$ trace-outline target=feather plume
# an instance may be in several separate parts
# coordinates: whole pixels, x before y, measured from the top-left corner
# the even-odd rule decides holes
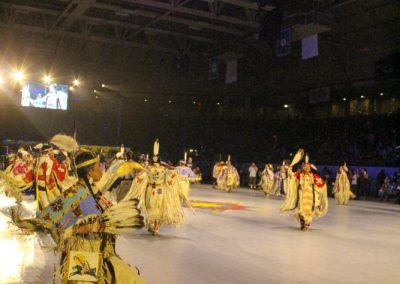
[[[300,148],[297,152],[293,158],[292,162],[291,162],[290,166],[292,166],[298,163],[303,158],[304,154],[304,150]]]
[[[154,156],[158,156],[159,152],[159,141],[157,138],[156,141],[154,143],[153,150],[153,154]]]
[[[144,219],[141,215],[141,211],[138,209],[139,199],[129,199],[120,202],[117,204],[107,209],[101,216],[102,222],[105,226],[105,232],[112,233],[116,234],[126,232],[134,228],[142,228],[144,225]]]
[[[62,150],[66,151],[69,153],[74,153],[78,151],[79,150],[79,146],[76,140],[72,137],[67,135],[62,134],[58,134],[54,136],[53,137],[50,141],[50,142]]]

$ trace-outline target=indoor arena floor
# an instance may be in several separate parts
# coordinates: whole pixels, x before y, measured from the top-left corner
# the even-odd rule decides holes
[[[228,283],[396,283],[400,282],[400,205],[363,201],[350,201],[349,206],[337,206],[334,199],[330,199],[328,215],[313,222],[309,232],[300,232],[298,224],[290,214],[279,215],[279,207],[282,201],[278,198],[266,198],[259,192],[240,188],[231,193],[224,193],[205,185],[194,185],[191,194],[191,198],[195,212],[185,208],[187,217],[186,221],[180,228],[162,227],[159,236],[150,236],[145,229],[117,238],[117,251],[125,261],[140,268],[143,277],[151,284],[208,283],[206,284]],[[49,249],[42,248],[35,237],[18,235],[14,232],[10,233],[6,218],[0,211],[0,283],[53,283],[52,273],[59,257]]]

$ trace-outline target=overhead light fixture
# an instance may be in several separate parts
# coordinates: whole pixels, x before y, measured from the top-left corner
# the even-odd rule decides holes
[[[49,75],[44,75],[42,79],[45,84],[50,84],[52,81],[52,77]]]
[[[149,100],[145,99],[144,98],[144,102],[147,102]]]
[[[362,99],[365,97],[362,95],[359,97]]]
[[[384,93],[380,93],[380,96],[384,96]]]
[[[170,100],[167,102],[172,103],[172,101]]]
[[[196,101],[193,101],[194,106],[196,103]]]
[[[344,98],[341,100],[345,101],[348,99]]]
[[[97,93],[97,91],[98,90],[94,89],[94,93]]]
[[[220,102],[217,102],[217,105],[220,105]]]
[[[82,83],[78,80],[80,79],[74,79],[73,81],[73,85],[76,87],[77,87]]]
[[[286,104],[285,103],[284,108],[288,108],[289,106],[290,105]]]
[[[75,87],[74,89],[74,86],[70,86],[69,89],[69,90],[74,91]]]
[[[21,82],[25,77],[24,73],[22,71],[19,70],[15,71],[12,75],[13,79],[18,82]]]
[[[103,88],[107,86],[105,84],[101,84],[101,88],[102,86]]]

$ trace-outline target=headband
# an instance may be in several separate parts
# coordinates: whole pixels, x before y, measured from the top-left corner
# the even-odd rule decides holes
[[[98,156],[94,158],[81,163],[76,165],[76,167],[77,169],[82,168],[88,166],[92,164],[94,164],[100,160],[99,156]]]

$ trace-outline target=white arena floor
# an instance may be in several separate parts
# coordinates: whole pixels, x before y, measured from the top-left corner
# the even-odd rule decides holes
[[[280,199],[267,199],[259,192],[240,188],[231,193],[223,193],[205,185],[194,185],[191,195],[196,213],[186,209],[187,219],[181,228],[162,227],[160,236],[151,236],[144,229],[131,234],[120,236],[117,241],[117,251],[125,261],[140,268],[142,276],[151,284],[205,283],[209,284],[266,283],[400,283],[400,205],[363,201],[350,201],[349,206],[337,206],[334,199],[330,199],[328,215],[313,222],[310,232],[302,232],[292,216],[279,214]],[[8,218],[0,212],[0,283],[53,283],[52,273],[59,257],[35,237],[18,235],[7,223]],[[0,207],[7,206],[7,200],[2,200]]]

